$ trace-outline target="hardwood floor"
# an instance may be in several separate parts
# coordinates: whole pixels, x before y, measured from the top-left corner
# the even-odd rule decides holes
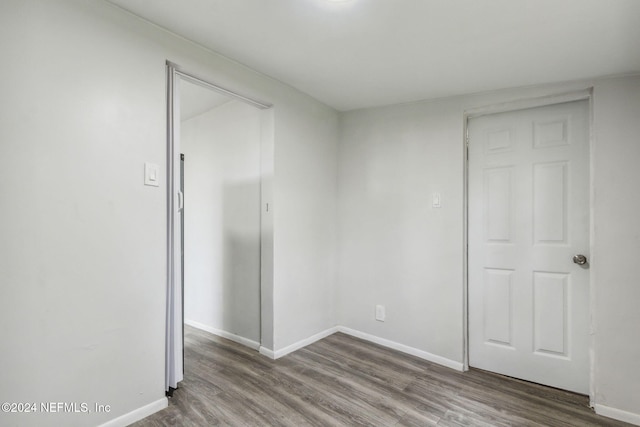
[[[169,403],[169,407],[135,424],[139,427],[160,426],[352,426],[356,425],[379,426],[630,426],[628,424],[595,415],[588,407],[587,397],[473,369],[462,373],[340,333],[335,334],[276,361],[272,361],[243,346],[187,326],[185,337],[185,378]]]

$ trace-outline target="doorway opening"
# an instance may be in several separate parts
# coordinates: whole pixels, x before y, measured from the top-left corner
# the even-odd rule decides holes
[[[264,345],[270,348],[272,339],[270,289],[272,285],[272,217],[268,207],[271,203],[271,183],[273,172],[273,112],[271,106],[227,90],[179,69],[175,64],[167,62],[168,78],[167,159],[167,278],[166,390],[170,395],[184,376],[184,324],[189,325],[237,342],[257,350]]]
[[[590,91],[556,97],[534,100],[496,108],[486,108],[466,113],[466,266],[465,309],[467,326],[465,346],[467,365],[534,382],[593,396],[590,382],[592,369],[590,327],[591,285],[588,260],[592,245],[590,165]]]

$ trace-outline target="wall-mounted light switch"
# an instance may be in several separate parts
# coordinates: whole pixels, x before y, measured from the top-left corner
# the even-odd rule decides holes
[[[159,166],[155,164],[149,163],[144,163],[144,169],[145,175],[144,184],[148,186],[154,186],[159,187]]]
[[[436,208],[440,208],[441,206],[441,197],[440,193],[433,193],[432,202],[432,207]]]

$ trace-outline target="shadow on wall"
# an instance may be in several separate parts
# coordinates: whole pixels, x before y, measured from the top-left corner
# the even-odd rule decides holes
[[[222,265],[222,330],[260,343],[260,180],[255,180],[223,184],[222,211],[222,252],[223,256]]]
[[[260,166],[261,122],[260,111],[239,101],[231,101],[182,122],[181,131],[181,147],[185,156],[185,320],[223,336],[232,335],[250,345],[260,342],[260,231],[261,170]]]

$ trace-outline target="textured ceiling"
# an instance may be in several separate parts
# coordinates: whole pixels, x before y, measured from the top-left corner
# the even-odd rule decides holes
[[[491,90],[602,76],[640,72],[640,0],[350,0],[339,2],[317,0],[107,0],[145,19],[294,87],[339,110],[346,110]]]

